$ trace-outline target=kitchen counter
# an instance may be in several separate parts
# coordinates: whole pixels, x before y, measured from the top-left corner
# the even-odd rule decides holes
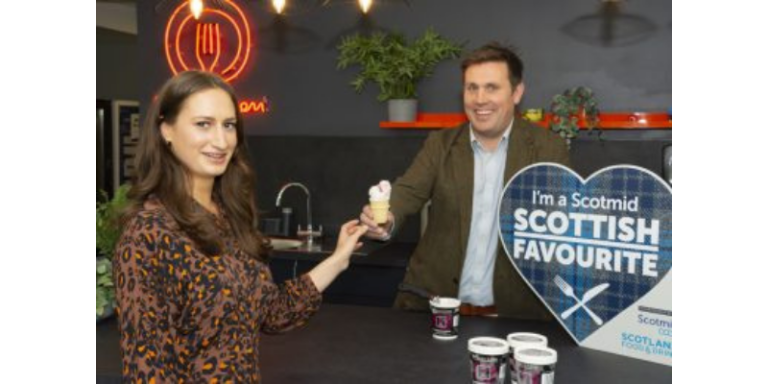
[[[469,359],[467,351],[468,338],[479,336],[503,337],[512,332],[536,332],[548,337],[550,346],[557,350],[556,382],[570,384],[633,383],[672,383],[672,367],[578,347],[557,322],[537,322],[499,318],[461,317],[458,340],[440,341],[432,339],[429,327],[429,314],[421,312],[407,312],[386,308],[324,304],[318,314],[303,328],[281,335],[264,335],[260,349],[263,383],[327,383],[332,384],[357,383],[469,383]],[[114,317],[97,325],[97,383],[119,382],[120,369],[119,336]]]
[[[362,248],[354,252],[351,261],[351,265],[361,265],[406,268],[411,254],[415,248],[416,243],[385,242],[381,242],[363,239],[363,244]],[[314,242],[313,246],[309,247],[305,245],[295,249],[281,250],[273,250],[272,257],[275,260],[298,260],[320,262],[328,256],[335,250],[337,239],[336,237],[325,237],[320,240]]]
[[[399,283],[403,280],[410,257],[416,247],[416,243],[382,242],[364,240],[362,248],[354,252],[350,262],[350,267],[337,278],[323,294],[325,302],[332,303],[389,307],[393,305]],[[275,281],[280,282],[300,275],[307,272],[332,253],[336,246],[336,238],[329,237],[315,243],[311,248],[304,246],[298,249],[286,250],[274,250],[269,264]]]

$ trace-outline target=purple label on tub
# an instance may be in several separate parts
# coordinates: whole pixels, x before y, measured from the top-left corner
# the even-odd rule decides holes
[[[554,384],[554,372],[545,372],[537,371],[533,372],[527,371],[522,371],[518,373],[518,379],[517,384]]]
[[[470,353],[470,357],[472,373],[472,382],[475,383],[490,384],[503,383],[505,365],[504,363],[505,357],[501,356],[488,356],[474,353]]]
[[[431,324],[434,334],[441,336],[452,336],[457,335],[457,329],[454,327],[455,321],[454,317],[458,315],[455,310],[449,309],[445,310],[437,309],[433,309],[432,318],[432,324]]]
[[[436,314],[434,317],[434,327],[441,330],[447,330],[451,328],[453,323],[452,316],[451,314]]]

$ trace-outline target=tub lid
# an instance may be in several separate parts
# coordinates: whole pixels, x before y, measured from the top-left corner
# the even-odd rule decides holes
[[[547,337],[539,334],[533,333],[519,332],[517,333],[512,333],[507,336],[507,341],[512,348],[517,348],[525,346],[539,346],[546,347],[548,341]]]
[[[514,353],[514,357],[517,362],[536,365],[549,365],[557,363],[557,353],[554,349],[543,347],[530,347],[526,346],[526,347],[516,349]]]
[[[430,305],[436,308],[445,309],[451,309],[458,308],[461,303],[458,299],[446,297],[440,297],[436,296],[430,300]]]
[[[479,354],[492,356],[497,355],[503,355],[509,352],[509,344],[504,340],[499,338],[489,337],[476,337],[469,340],[468,344],[468,348],[470,352]]]

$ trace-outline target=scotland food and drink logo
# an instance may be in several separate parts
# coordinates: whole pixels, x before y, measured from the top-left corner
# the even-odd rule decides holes
[[[578,344],[585,346],[663,363],[671,364],[672,194],[668,184],[648,170],[633,166],[614,166],[600,170],[585,180],[571,170],[558,164],[542,163],[527,167],[516,174],[505,187],[499,207],[500,234],[506,253],[516,269]]]

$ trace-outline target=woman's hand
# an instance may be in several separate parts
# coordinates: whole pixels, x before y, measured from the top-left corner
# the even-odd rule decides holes
[[[341,260],[345,260],[344,269],[348,266],[349,260],[351,256],[352,252],[360,248],[362,244],[359,240],[360,237],[367,232],[368,228],[367,226],[360,224],[358,220],[351,220],[344,224],[340,229],[336,248],[332,257],[337,257]]]
[[[336,248],[333,254],[324,260],[308,273],[317,288],[320,292],[324,291],[327,287],[340,273],[348,268],[352,252],[362,246],[358,239],[368,230],[367,226],[360,224],[358,220],[353,220],[344,224],[340,230]]]

